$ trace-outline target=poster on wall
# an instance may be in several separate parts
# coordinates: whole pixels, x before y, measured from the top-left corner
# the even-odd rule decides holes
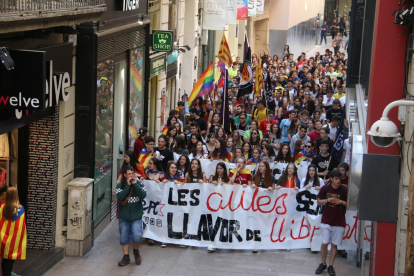
[[[248,6],[247,8],[248,2],[250,0],[237,0],[237,20],[247,20],[248,14]]]
[[[210,30],[224,30],[225,26],[225,20],[226,10],[227,4],[221,0],[205,0],[204,5],[204,12],[203,29]]]
[[[228,25],[236,25],[237,23],[237,0],[227,0],[227,4],[225,18],[225,24]]]
[[[264,8],[265,0],[256,0],[256,14],[264,14]]]
[[[248,0],[248,15],[249,17],[253,17],[256,16],[256,0]]]

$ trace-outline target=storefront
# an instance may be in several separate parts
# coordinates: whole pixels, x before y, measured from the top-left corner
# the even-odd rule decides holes
[[[6,44],[10,49],[10,56],[15,63],[13,70],[9,71],[0,63],[0,183],[18,188],[20,202],[26,209],[27,247],[33,249],[51,249],[57,246],[63,246],[56,241],[62,237],[62,229],[66,220],[63,210],[66,202],[63,192],[65,184],[63,180],[64,176],[70,177],[73,170],[73,152],[74,134],[70,126],[74,117],[74,109],[69,108],[74,104],[73,95],[75,91],[73,69],[73,62],[74,52],[72,43],[65,43],[40,49],[40,45],[48,45],[50,41],[57,42],[56,38],[62,35],[51,35],[50,40],[35,40],[31,49],[23,50],[11,50],[18,48],[13,40]],[[17,39],[18,45],[22,45],[21,39]]]
[[[107,1],[108,10],[102,16],[97,28],[92,25],[84,25],[79,27],[80,33],[78,43],[79,60],[87,59],[92,69],[85,67],[78,68],[79,77],[78,82],[85,94],[77,95],[77,100],[76,108],[80,111],[77,115],[76,129],[80,132],[78,138],[86,141],[77,145],[75,160],[75,176],[84,176],[94,178],[93,213],[93,226],[95,230],[95,237],[106,227],[113,218],[116,208],[114,192],[118,181],[119,171],[124,161],[124,155],[133,149],[139,128],[147,125],[147,115],[148,89],[146,85],[148,78],[148,51],[147,40],[149,28],[146,1],[139,1],[139,5],[127,11],[115,4],[119,1]],[[85,139],[84,135],[90,135],[94,139]],[[87,153],[92,149],[94,154]]]

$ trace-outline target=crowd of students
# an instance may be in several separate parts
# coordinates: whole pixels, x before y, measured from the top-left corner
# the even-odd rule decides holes
[[[318,53],[313,57],[308,58],[304,52],[295,59],[286,44],[283,57],[271,56],[264,50],[260,56],[252,55],[253,76],[256,72],[257,60],[261,59],[263,79],[271,78],[272,91],[262,91],[262,95],[255,97],[253,91],[251,95],[237,96],[242,72],[240,59],[233,63],[232,72],[232,85],[221,91],[216,87],[211,93],[196,99],[186,115],[185,102],[179,101],[176,109],[171,110],[162,134],[155,138],[148,135],[148,129],[144,127],[140,128],[133,149],[125,154],[125,162],[119,173],[119,182],[123,179],[126,167],[132,166],[137,179],[161,182],[188,183],[210,183],[216,185],[238,185],[263,188],[270,191],[281,188],[301,189],[314,187],[322,190],[319,196],[318,204],[326,204],[327,212],[335,215],[338,204],[346,205],[346,198],[336,191],[338,184],[347,186],[349,165],[341,159],[349,160],[349,140],[345,140],[345,153],[342,159],[333,158],[331,154],[335,141],[339,135],[339,125],[343,121],[343,130],[347,130],[347,121],[345,117],[346,90],[345,86],[347,61],[344,54],[338,51],[335,55],[327,48],[324,55]],[[208,179],[201,169],[200,159],[219,160],[214,173]],[[286,169],[277,180],[270,168],[272,164],[287,163]],[[220,112],[223,104],[229,107],[230,124],[226,126]],[[334,246],[339,245],[337,240],[330,239],[332,232],[337,236],[338,232],[329,227],[330,234],[324,234],[326,241]],[[299,166],[307,166],[306,178],[299,179],[297,172]],[[229,102],[222,103],[219,94],[228,93]],[[246,165],[257,165],[256,174],[252,174]],[[342,220],[329,224],[333,227],[342,227]],[[228,170],[229,163],[237,165],[234,169]],[[174,162],[174,153],[181,156]],[[215,248],[209,247],[208,251],[213,252]],[[331,198],[325,203],[326,195]]]

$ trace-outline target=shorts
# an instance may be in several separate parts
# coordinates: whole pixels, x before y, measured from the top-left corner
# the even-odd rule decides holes
[[[129,244],[131,239],[132,239],[135,244],[139,244],[141,241],[142,236],[143,232],[142,220],[136,220],[132,222],[125,221],[121,219],[119,219],[119,223],[120,243],[121,245],[125,245]]]
[[[322,244],[329,244],[331,243],[335,245],[340,246],[342,243],[345,227],[335,226],[329,226],[331,225],[321,223],[320,225],[321,233],[321,238]]]

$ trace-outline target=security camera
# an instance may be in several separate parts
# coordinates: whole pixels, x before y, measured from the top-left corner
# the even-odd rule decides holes
[[[388,115],[389,111],[393,108],[399,106],[414,106],[414,101],[408,100],[398,100],[393,102],[392,102],[386,106],[383,112],[381,119],[377,121],[372,125],[370,131],[366,132],[371,137],[371,141],[376,145],[380,147],[388,147],[395,143],[400,136],[401,136],[396,125],[391,121],[389,120]]]
[[[396,125],[391,121],[387,118],[381,118],[381,119],[375,122],[372,126],[370,130],[367,134],[370,135],[371,141],[376,145],[380,147],[388,147],[395,143],[397,139],[401,136]]]

